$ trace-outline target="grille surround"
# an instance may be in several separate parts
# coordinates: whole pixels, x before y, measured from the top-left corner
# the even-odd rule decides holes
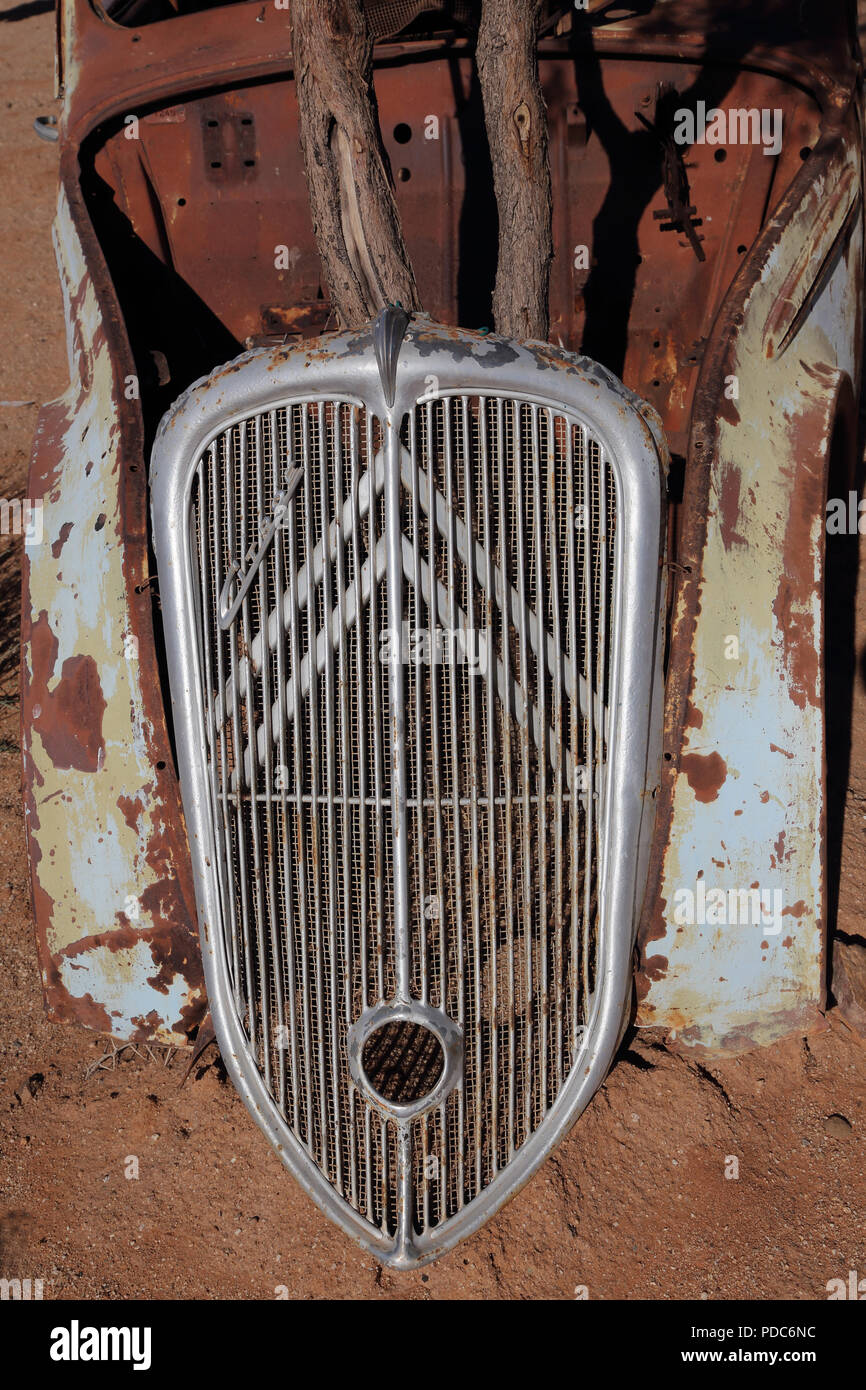
[[[154,447],[151,476],[154,548],[157,554],[180,781],[192,855],[208,995],[222,1055],[239,1093],[294,1175],[327,1215],[385,1263],[408,1269],[426,1263],[472,1232],[527,1180],[584,1108],[611,1063],[631,993],[631,954],[653,803],[644,795],[659,754],[661,618],[661,501],[664,442],[653,414],[601,367],[561,351],[441,328],[418,316],[389,371],[377,357],[373,329],[327,336],[299,348],[250,352],[191,388],[164,418]],[[610,620],[616,631],[608,679],[607,758],[599,791],[595,985],[580,1045],[557,1095],[519,1147],[470,1200],[429,1228],[415,1229],[412,1187],[420,1123],[426,1147],[431,1098],[405,1108],[368,1094],[366,1098],[381,1117],[381,1142],[392,1146],[384,1166],[397,1186],[381,1200],[395,1215],[379,1229],[339,1193],[280,1111],[239,1012],[227,948],[225,858],[207,753],[211,712],[205,697],[201,602],[197,595],[189,520],[200,462],[213,440],[242,422],[299,402],[344,400],[376,417],[382,428],[385,572],[388,612],[403,612],[404,585],[401,429],[420,399],[438,401],[455,396],[514,399],[577,421],[598,443],[616,481],[617,522]],[[445,1062],[431,1101],[463,1096],[461,1073],[464,1050],[475,1043],[445,1011],[412,996],[409,929],[395,930],[394,959],[397,1005],[375,998],[347,1030],[349,1065],[356,1088],[365,1091],[358,1065],[365,1038],[383,1023],[403,1018],[430,1027],[442,1046]],[[392,822],[401,816],[406,847],[408,757],[398,698],[390,718]],[[393,920],[407,922],[411,892],[408,863],[396,853],[388,866],[394,889]]]

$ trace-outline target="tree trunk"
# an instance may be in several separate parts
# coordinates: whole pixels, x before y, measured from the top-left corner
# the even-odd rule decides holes
[[[408,311],[421,308],[390,179],[390,165],[382,143],[372,79],[372,42],[360,0],[291,0],[295,84],[300,114],[300,139],[306,171],[314,230],[334,309],[345,326],[358,328],[388,303],[400,302]]]
[[[548,292],[552,255],[552,206],[546,110],[538,77],[536,47],[540,0],[484,0],[476,53],[499,217],[498,264],[493,303],[496,330],[502,335],[547,341],[549,329]]]

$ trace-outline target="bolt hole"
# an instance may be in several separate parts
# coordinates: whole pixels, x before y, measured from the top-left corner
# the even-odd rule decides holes
[[[715,151],[714,158],[717,163],[723,163],[727,157],[727,150],[719,148]]]
[[[177,204],[180,208],[186,206],[186,202],[187,200],[183,197],[177,199]]]
[[[410,126],[404,122],[400,122],[394,128],[393,135],[396,142],[402,145],[409,143],[412,137],[412,131]]]
[[[661,341],[657,339],[653,341],[653,347],[657,349],[661,346]]]
[[[244,161],[244,167],[255,167],[255,159],[248,159]]]
[[[210,167],[213,169],[218,169],[222,167],[221,161],[212,161]]]
[[[745,244],[741,244],[736,247],[738,255],[745,254],[747,248]]]
[[[159,760],[156,764],[157,770],[161,771],[165,769],[167,764],[164,760]]]
[[[657,387],[656,388],[660,386],[660,380],[658,379],[653,379],[652,383],[653,387]]]
[[[411,172],[407,167],[402,167],[397,169],[397,179],[401,182],[408,182],[411,177]]]
[[[253,119],[250,117],[242,117],[241,120],[241,125],[246,126],[251,126],[253,123]]]
[[[803,162],[810,156],[812,152],[812,148],[804,146],[800,151],[800,157]]]
[[[219,124],[218,120],[214,119],[210,119],[206,122],[209,128],[216,128]]]
[[[371,1086],[379,1096],[393,1104],[406,1105],[420,1101],[434,1089],[444,1071],[444,1054],[438,1038],[427,1028],[411,1020],[400,1020],[384,1024],[369,1035],[365,1043],[362,1054],[362,1068]]]
[[[669,752],[665,752],[664,756],[664,760],[668,762],[672,760],[672,754]]]

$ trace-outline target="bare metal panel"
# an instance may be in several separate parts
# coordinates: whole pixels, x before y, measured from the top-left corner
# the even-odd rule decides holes
[[[407,333],[385,314],[375,346],[371,332],[331,336],[302,351],[250,354],[186,395],[162,425],[153,460],[153,503],[184,803],[192,838],[211,1003],[220,1042],[242,1095],[314,1198],[381,1259],[407,1267],[432,1258],[481,1223],[530,1173],[590,1097],[609,1064],[630,991],[633,936],[658,645],[660,500],[659,438],[630,395],[592,363],[417,322]]]

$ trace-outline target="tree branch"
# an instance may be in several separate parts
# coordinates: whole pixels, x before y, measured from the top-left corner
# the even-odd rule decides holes
[[[358,328],[387,303],[400,302],[408,311],[421,308],[391,182],[389,162],[382,142],[372,78],[372,42],[360,0],[291,0],[295,81],[300,119],[300,139],[307,178],[314,231],[334,309],[345,326]]]
[[[476,52],[499,216],[498,264],[493,303],[496,330],[503,335],[545,341],[549,331],[548,291],[552,255],[552,204],[546,111],[538,76],[536,48],[540,0],[484,0]]]

